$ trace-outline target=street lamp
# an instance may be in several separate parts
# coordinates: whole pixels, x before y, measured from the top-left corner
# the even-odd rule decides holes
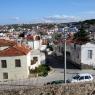
[[[66,83],[66,41],[67,33],[66,32],[68,31],[68,27],[64,27],[64,83]]]

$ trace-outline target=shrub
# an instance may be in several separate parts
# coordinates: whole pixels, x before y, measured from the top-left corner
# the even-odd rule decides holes
[[[48,75],[48,71],[50,71],[50,67],[48,65],[44,64],[43,64],[38,67],[34,69],[36,70],[30,70],[30,73],[36,73],[37,74],[38,72],[38,76],[47,76]]]
[[[44,76],[44,77],[48,75],[48,72],[41,72],[37,74],[39,75],[37,76]]]

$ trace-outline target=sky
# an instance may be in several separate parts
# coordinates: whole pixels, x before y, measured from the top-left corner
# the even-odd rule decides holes
[[[95,17],[95,0],[0,0],[0,24],[4,24],[21,23],[29,23],[46,22],[56,22],[60,23],[61,22],[65,22],[78,21],[88,19],[94,19]]]

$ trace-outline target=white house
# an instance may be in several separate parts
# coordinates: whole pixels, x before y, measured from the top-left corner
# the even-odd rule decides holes
[[[95,68],[95,43],[87,42],[89,43],[78,42],[80,43],[77,42],[76,44],[75,42],[71,40],[67,40],[66,43],[66,48],[67,60],[70,60],[76,65],[81,67],[79,68],[83,67],[81,68],[86,68],[83,66],[87,66],[90,67],[88,66],[92,67],[91,66]],[[55,51],[53,52],[55,52],[57,56],[62,55],[64,56],[64,41],[62,45],[62,43],[60,44],[61,43],[56,44],[55,43],[53,47]]]
[[[30,49],[29,49],[24,46],[14,45],[16,46],[9,47],[5,49],[0,51],[0,65],[1,63],[0,68],[0,81],[5,80],[10,80],[19,79],[28,78],[29,74],[30,59]]]
[[[95,44],[93,43],[88,43],[90,42],[82,44],[78,44],[72,43],[70,46],[70,50],[71,48],[70,53],[70,59],[74,62],[80,65],[84,65],[95,66]]]
[[[39,50],[43,51],[46,50],[48,42],[47,39],[43,38],[42,38],[38,35],[29,35],[26,37],[27,41],[27,45],[31,47],[31,48],[35,50]]]
[[[40,36],[36,35],[27,35],[26,40],[27,38],[27,44],[33,49],[39,49],[40,47]]]
[[[37,67],[42,64],[45,64],[45,54],[40,52],[39,50],[30,50],[30,48],[26,46],[19,43],[20,44],[16,44],[15,42],[4,40],[0,40],[0,65],[1,63],[0,68],[0,81],[11,80],[19,79],[28,78],[30,74],[30,69],[35,69],[35,67]]]
[[[40,49],[41,51],[45,51],[47,49],[47,45],[48,43],[47,39],[43,38],[44,39],[41,39],[40,43],[41,41]]]

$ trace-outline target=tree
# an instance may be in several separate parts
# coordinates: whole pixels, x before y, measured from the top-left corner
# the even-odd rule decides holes
[[[90,34],[83,29],[80,29],[79,32],[75,33],[74,36],[74,40],[83,42],[87,42],[90,41],[89,35]]]
[[[59,33],[54,33],[53,35],[53,39],[57,40],[61,39],[62,35]]]

